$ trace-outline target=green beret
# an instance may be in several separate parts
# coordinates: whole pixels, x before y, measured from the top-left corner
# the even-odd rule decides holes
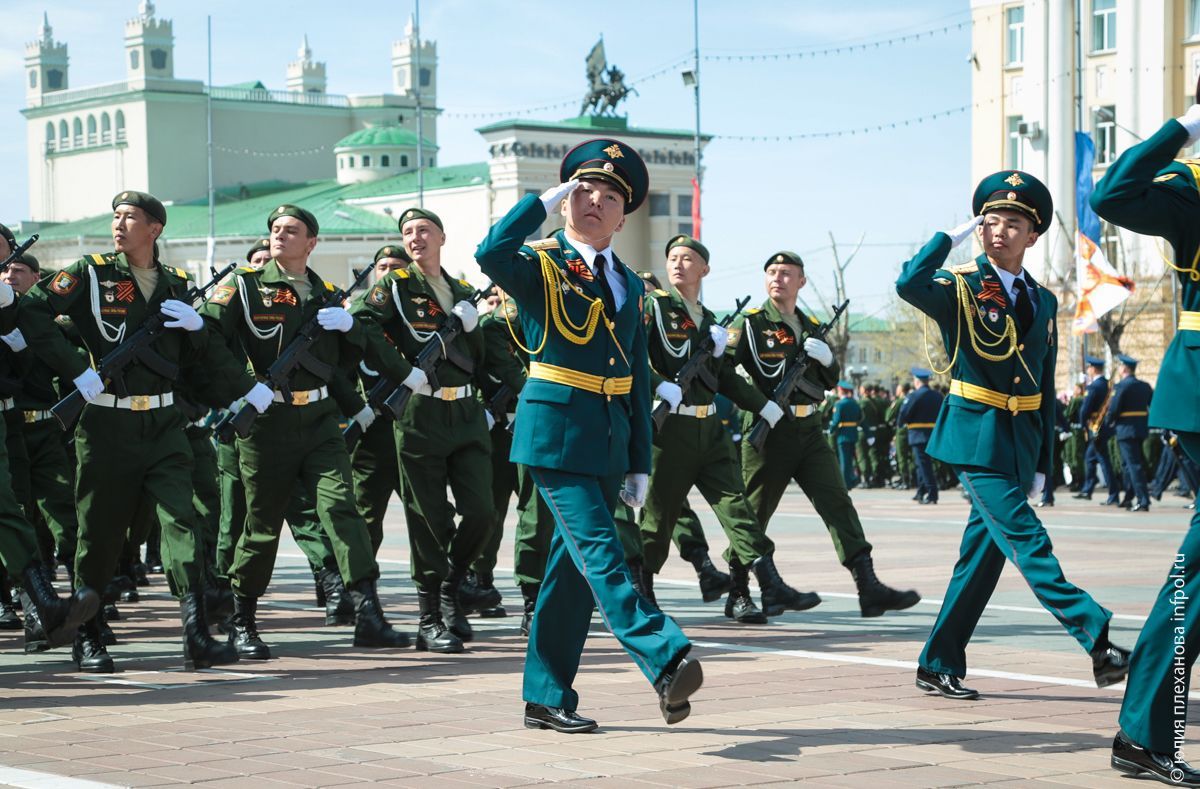
[[[1007,170],[992,174],[981,181],[975,190],[972,204],[974,215],[983,215],[993,210],[1008,209],[1024,214],[1032,220],[1036,233],[1043,234],[1051,227],[1053,215],[1053,203],[1049,190],[1042,182],[1030,174],[1021,171]]]
[[[605,138],[584,141],[566,154],[560,166],[560,181],[565,182],[576,179],[589,179],[602,180],[615,185],[622,191],[626,200],[624,213],[629,214],[636,210],[645,200],[649,187],[649,177],[645,163],[635,149],[622,142]]]
[[[424,218],[432,222],[440,229],[444,232],[444,226],[441,219],[434,212],[421,208],[414,208],[405,209],[401,214],[398,220],[398,227],[402,230],[405,223],[412,220]]]
[[[642,271],[637,274],[643,281],[652,285],[654,289],[661,289],[661,284],[656,275],[650,271]]]
[[[20,262],[27,266],[32,272],[40,272],[40,264],[37,258],[32,254],[28,252],[24,252],[20,257]]]
[[[782,250],[771,255],[764,264],[763,268],[764,272],[770,265],[783,263],[795,265],[799,267],[803,270],[804,264],[801,258],[797,253],[785,250]]]
[[[250,262],[253,257],[258,251],[263,250],[269,251],[270,243],[268,239],[260,239],[251,246],[246,254],[245,258],[247,262]]]
[[[131,205],[142,209],[146,214],[159,223],[165,226],[167,218],[166,210],[161,202],[156,198],[148,193],[136,191],[123,191],[114,197],[112,201],[112,209],[114,210],[120,205]]]
[[[9,244],[14,250],[18,245],[14,235],[10,229],[5,224],[0,224],[0,237],[3,237]]]
[[[381,247],[375,254],[374,259],[376,263],[380,260],[386,258],[395,258],[410,263],[413,261],[407,252],[402,246],[392,245]]]
[[[672,249],[680,246],[689,248],[699,253],[707,264],[709,261],[709,250],[699,241],[685,234],[681,234],[674,237],[667,243],[664,254],[669,254]]]
[[[270,230],[275,220],[283,216],[289,216],[298,219],[305,224],[312,236],[317,236],[319,232],[319,225],[314,215],[307,210],[296,205],[284,204],[275,209],[269,216],[267,223],[268,230]]]

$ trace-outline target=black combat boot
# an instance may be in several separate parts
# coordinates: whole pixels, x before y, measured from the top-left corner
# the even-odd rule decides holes
[[[696,571],[703,602],[715,602],[731,590],[731,580],[730,576],[716,568],[706,552],[697,551],[688,559]]]
[[[540,588],[540,584],[522,584],[520,588],[522,594],[524,607],[522,620],[520,628],[520,634],[525,637],[529,636],[538,595]]]
[[[215,577],[211,586],[206,586],[204,592],[207,617],[220,622],[233,614],[233,595],[229,580],[225,578]]]
[[[485,587],[473,584],[461,583],[467,578],[467,570],[463,568],[457,568],[452,563],[446,580],[452,582],[457,586],[457,599],[465,613],[478,612],[501,605],[502,601],[500,593],[492,586]]]
[[[501,593],[494,587],[494,575],[489,571],[487,572],[473,572],[469,573],[464,583],[464,589],[469,590],[468,595],[490,598],[494,594],[498,599]],[[501,604],[479,609],[475,612],[482,618],[499,618],[508,616],[507,611]]]
[[[348,587],[355,613],[355,625],[354,646],[361,647],[392,648],[406,648],[410,646],[409,638],[405,633],[394,630],[384,617],[373,579],[363,579]]]
[[[22,573],[22,586],[42,625],[49,649],[71,643],[79,626],[85,621],[93,619],[99,610],[99,597],[95,591],[87,587],[81,587],[67,600],[60,599],[55,592],[47,570],[40,562],[33,562]],[[26,614],[31,613],[27,607]]]
[[[101,639],[99,615],[95,615],[79,626],[75,638],[72,654],[73,659],[79,671],[86,673],[114,673],[114,664]]]
[[[112,628],[109,624],[106,616],[106,612],[103,606],[96,616],[99,624],[99,631],[102,645],[109,646],[117,645],[118,641]]]
[[[256,625],[256,616],[257,598],[243,597],[234,593],[234,612],[229,622],[229,634],[230,640],[240,658],[248,660],[269,660],[271,656],[269,647],[260,639]]]
[[[467,618],[468,606],[462,602],[464,597],[470,598],[472,590],[463,590],[465,578],[461,575],[456,578],[452,567],[451,576],[442,581],[440,588],[440,600],[441,608],[444,613],[444,621],[450,632],[466,643],[473,640],[473,630]]]
[[[161,556],[160,548],[161,540],[159,528],[156,526],[146,544],[145,557],[145,569],[150,574],[156,574],[160,575],[164,574],[164,568]]]
[[[870,552],[865,550],[854,557],[849,564],[849,569],[857,587],[861,614],[862,617],[877,617],[890,610],[904,610],[917,604],[921,599],[919,594],[913,590],[901,592],[884,584],[876,577]]]
[[[19,630],[23,627],[21,619],[18,614],[7,574],[0,568],[0,630]]]
[[[758,557],[751,565],[760,589],[763,611],[767,617],[776,616],[787,610],[802,611],[815,607],[822,601],[815,592],[800,592],[792,588],[783,581],[774,563],[773,554]]]
[[[437,653],[459,653],[463,651],[463,642],[447,628],[442,620],[439,595],[428,592],[418,591],[418,600],[420,616],[416,645],[417,650],[425,650]]]
[[[211,637],[207,622],[203,592],[190,592],[179,599],[181,617],[183,628],[183,646],[184,670],[189,671],[234,663],[239,659],[238,649],[231,643],[219,643]]]
[[[767,618],[755,604],[749,590],[749,567],[741,564],[735,557],[730,562],[730,589],[725,608],[725,616],[741,624],[767,624]]]
[[[355,608],[346,589],[339,571],[335,569],[323,568],[319,573],[319,585],[324,591],[323,595],[326,614],[325,621],[326,626],[337,625],[355,625]]]
[[[324,587],[322,583],[321,574],[322,570],[318,569],[312,569],[313,574],[315,591],[316,607],[325,607],[327,603]]]

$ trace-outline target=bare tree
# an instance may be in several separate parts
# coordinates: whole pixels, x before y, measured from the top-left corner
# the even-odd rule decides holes
[[[831,302],[813,282],[812,290],[821,309],[827,316],[832,314],[835,306],[846,300],[845,272],[862,247],[865,237],[865,231],[861,236],[854,249],[843,262],[840,257],[836,240],[830,230],[829,235],[834,263],[834,298]],[[849,307],[829,334],[827,340],[836,360],[843,369],[845,368],[845,356],[850,340],[850,333],[849,329],[851,310]]]

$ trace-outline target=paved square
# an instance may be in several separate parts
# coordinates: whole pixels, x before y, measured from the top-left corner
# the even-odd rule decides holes
[[[668,729],[659,715],[655,695],[630,660],[595,620],[578,681],[582,712],[602,723],[598,733],[571,736],[522,728],[520,692],[524,642],[518,635],[520,599],[507,570],[496,574],[510,617],[473,621],[478,636],[463,656],[354,649],[350,628],[326,628],[312,601],[312,579],[297,549],[284,542],[271,593],[260,602],[260,629],[278,659],[194,673],[181,672],[178,612],[161,575],[113,625],[121,644],[109,649],[120,671],[104,677],[74,673],[68,649],[26,658],[19,634],[0,634],[0,784],[31,787],[208,785],[253,787],[350,785],[371,782],[407,786],[508,786],[564,781],[593,786],[744,786],[805,782],[805,786],[1132,786],[1107,767],[1123,686],[1098,691],[1092,684],[1090,661],[1053,618],[1039,607],[1013,567],[1007,568],[968,652],[971,666],[967,684],[983,692],[980,701],[960,703],[923,695],[913,687],[914,665],[953,567],[968,508],[953,490],[936,506],[919,507],[898,491],[854,492],[882,581],[926,596],[915,609],[874,619],[859,618],[852,579],[837,562],[826,531],[802,493],[791,491],[771,527],[781,573],[796,588],[819,590],[825,601],[810,612],[786,614],[761,627],[732,626],[718,603],[702,604],[690,566],[673,556],[655,587],[659,600],[693,638],[707,676],[688,721]],[[1114,612],[1113,641],[1131,647],[1192,515],[1170,492],[1147,514],[1131,514],[1062,495],[1056,508],[1041,510],[1068,578]],[[401,510],[394,504],[382,553],[381,597],[394,624],[415,631],[416,611]],[[699,496],[693,495],[718,559],[725,538]],[[511,565],[511,540],[500,551],[502,569]]]

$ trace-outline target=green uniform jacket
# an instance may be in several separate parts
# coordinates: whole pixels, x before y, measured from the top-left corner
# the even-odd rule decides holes
[[[568,338],[583,339],[586,332],[571,332],[569,324],[585,326],[590,305],[601,297],[600,286],[579,272],[587,267],[562,230],[545,240],[524,246],[523,241],[546,221],[546,212],[537,197],[530,194],[517,203],[489,232],[475,253],[482,271],[518,302],[522,329],[527,347],[536,351],[531,360],[603,378],[633,377],[629,394],[603,395],[555,382],[531,378],[523,389],[518,407],[511,459],[518,463],[585,475],[605,477],[622,473],[649,473],[651,457],[650,378],[645,327],[642,315],[642,280],[613,255],[618,276],[624,274],[626,298],[616,317],[602,315],[590,337],[580,344]],[[540,256],[545,255],[555,269],[560,288],[547,288]]]
[[[754,385],[766,398],[770,398],[786,370],[802,349],[804,341],[820,324],[816,319],[806,315],[797,307],[795,311],[801,327],[801,336],[797,337],[784,321],[775,305],[768,299],[762,307],[748,310],[735,321],[731,329],[726,354],[749,374]],[[829,369],[812,360],[804,376],[826,390],[836,386],[841,368],[835,360]],[[790,398],[791,405],[819,405],[821,401],[809,398],[798,388],[794,388]],[[815,412],[799,420],[805,426],[819,427],[822,418]],[[765,399],[756,409],[747,409],[750,420],[764,404]]]
[[[519,332],[519,315],[517,306],[512,300],[508,300],[480,319],[480,327],[487,350],[487,372],[480,381],[480,392],[484,405],[490,409],[492,399],[504,385],[508,386],[513,397],[503,406],[503,413],[514,413],[517,403],[517,397],[523,388],[526,380],[527,355],[516,346],[509,328],[509,320]]]
[[[1091,203],[1098,215],[1115,224],[1143,235],[1160,236],[1173,246],[1178,267],[1185,269],[1177,273],[1183,311],[1200,311],[1200,281],[1200,248],[1200,193],[1191,169],[1185,163],[1173,160],[1187,140],[1187,132],[1176,120],[1170,120],[1151,138],[1125,151],[1111,167],[1092,193]],[[1178,330],[1165,353],[1157,382],[1158,390],[1150,407],[1149,422],[1151,426],[1189,432],[1200,432],[1200,363],[1200,330]]]
[[[447,320],[447,313],[442,308],[424,276],[415,265],[389,272],[351,306],[351,312],[365,323],[379,328],[371,333],[377,356],[393,359],[385,369],[375,368],[396,382],[403,380],[411,370],[417,356]],[[474,362],[474,368],[470,373],[443,358],[435,368],[437,387],[457,388],[483,377],[485,346],[481,331],[459,333],[450,345]],[[453,279],[443,268],[442,277],[449,286],[453,303],[471,299],[475,290],[468,281]],[[402,359],[389,351],[394,348]]]
[[[322,280],[309,268],[307,274],[311,287],[309,297],[302,303],[275,260],[271,260],[260,270],[241,268],[215,289],[200,311],[207,324],[233,348],[244,353],[252,372],[261,378],[293,339],[300,328],[321,308],[327,306],[324,302],[325,295],[335,290],[335,286]],[[310,350],[312,357],[334,368],[342,364],[350,375],[353,366],[362,358],[367,344],[367,332],[357,319],[349,332],[326,331],[322,333]],[[301,366],[290,377],[292,391],[313,390],[329,384],[334,374],[324,378]],[[251,384],[247,383],[239,394],[244,393]]]
[[[98,360],[134,333],[164,299],[181,299],[190,285],[187,272],[158,263],[158,280],[150,302],[143,298],[123,253],[86,256],[52,277],[41,279],[20,302],[19,324],[29,347],[67,383],[86,371],[89,362],[56,324],[57,316],[69,317],[94,360]],[[249,386],[236,361],[226,350],[224,344],[205,329],[193,332],[166,328],[150,348],[172,366],[203,364],[215,386],[221,386],[227,402],[244,393]],[[127,368],[123,377],[127,393],[110,383],[106,390],[117,395],[153,395],[172,391],[175,382],[136,362]]]
[[[1016,476],[1024,489],[1031,485],[1035,471],[1051,477],[1055,428],[1055,367],[1057,351],[1057,299],[1049,289],[1038,285],[1033,325],[1008,357],[998,362],[980,356],[969,336],[967,322],[971,321],[981,343],[995,343],[994,337],[1016,316],[997,274],[984,255],[951,271],[940,269],[952,247],[949,236],[938,232],[904,267],[897,283],[897,294],[929,316],[940,326],[948,358],[955,358],[951,378],[1007,395],[1041,395],[1040,409],[1016,413],[951,394],[946,398],[926,449],[930,455],[948,464],[980,467]],[[959,305],[957,277],[964,278],[971,302],[963,312]],[[1006,339],[988,352],[1003,357],[1010,349]]]
[[[716,324],[715,314],[703,307],[703,325],[696,326],[682,298],[673,290],[655,290],[645,298],[645,308],[652,387],[656,389],[662,381],[674,381],[681,368],[696,351],[702,340],[709,336],[711,326]],[[737,373],[734,364],[724,356],[709,359],[706,365],[718,384],[718,392],[731,400],[740,408],[756,413],[765,405],[767,398]],[[697,377],[687,391],[683,392],[683,405],[708,405],[714,402],[716,394],[708,389]]]
[[[838,400],[834,406],[830,424],[830,434],[834,436],[839,443],[857,441],[860,426],[862,422],[862,409],[853,398],[845,397]]]

